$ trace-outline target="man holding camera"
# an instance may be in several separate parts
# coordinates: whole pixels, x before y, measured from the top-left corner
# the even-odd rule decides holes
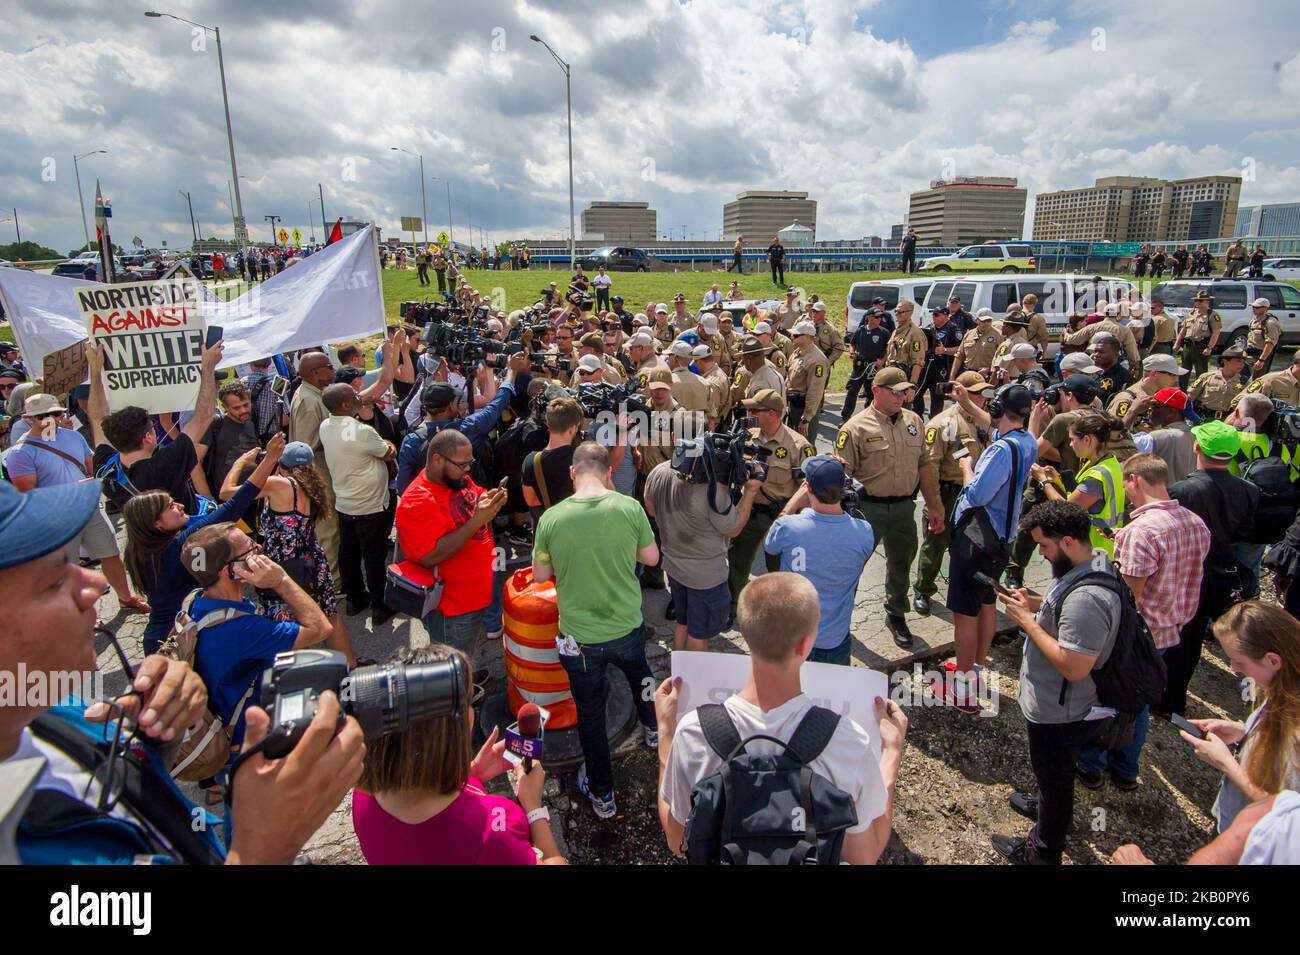
[[[635,499],[643,504],[645,484],[651,471],[660,464],[671,460],[676,438],[694,438],[703,432],[704,419],[702,414],[691,414],[675,401],[673,372],[663,366],[647,373],[645,390],[648,400],[647,413],[638,417],[645,419],[636,432],[637,477],[635,487]],[[641,576],[641,587],[655,590],[663,586],[663,569],[655,564],[644,567]],[[651,519],[650,524],[656,544],[660,538],[656,522]]]
[[[813,448],[806,438],[783,423],[785,400],[781,394],[771,389],[762,389],[740,403],[754,416],[757,426],[749,428],[747,442],[766,451],[766,477],[752,507],[750,519],[731,544],[728,557],[732,616],[740,595],[748,582],[755,557],[769,528],[798,488],[794,473],[796,468],[813,455]],[[766,555],[766,568],[769,572],[779,569],[779,559],[772,555]]]
[[[926,458],[937,471],[940,498],[944,508],[945,524],[942,530],[935,532],[928,527],[928,510],[924,515],[927,520],[913,585],[913,609],[923,617],[931,613],[931,599],[937,591],[936,580],[949,544],[951,518],[963,484],[963,472],[959,462],[965,457],[977,463],[989,440],[988,430],[976,424],[961,404],[955,403],[930,418],[925,433]],[[969,402],[982,409],[991,386],[974,371],[966,371],[955,379],[967,392]]]
[[[788,410],[785,422],[805,437],[815,436],[815,427],[830,370],[829,360],[815,342],[817,328],[811,321],[801,320],[791,329],[794,349],[790,357],[786,375],[787,389],[786,399]]]
[[[218,821],[179,797],[165,804],[132,798],[146,774],[165,773],[166,761],[155,748],[173,744],[203,715],[209,700],[201,679],[187,664],[154,654],[138,663],[130,692],[110,702],[97,701],[88,708],[0,706],[0,763],[40,757],[46,760],[26,812],[32,823],[18,828],[18,852],[30,864],[185,862],[289,864],[360,776],[364,747],[360,725],[350,716],[336,735],[339,704],[334,692],[323,692],[313,723],[293,751],[280,761],[252,755],[233,779],[232,839],[226,851],[214,837]],[[69,562],[64,549],[96,512],[101,492],[97,482],[77,482],[21,493],[0,482],[0,616],[9,623],[0,634],[0,672],[57,675],[95,669],[95,603],[106,587],[103,575]],[[128,774],[121,798],[102,806],[102,766],[82,762],[82,754],[92,748],[97,764],[102,740],[115,738],[113,725],[98,726],[115,717],[125,722],[133,747],[146,753],[143,761],[123,761]],[[269,717],[259,706],[247,707],[245,741],[250,747],[267,735]],[[59,815],[79,821],[65,825],[48,824]],[[168,786],[160,778],[149,785]]]
[[[764,482],[761,477],[747,477],[738,503],[732,503],[729,485],[714,479],[705,470],[703,456],[712,453],[700,440],[688,447],[684,473],[667,461],[656,466],[646,478],[644,500],[647,515],[657,521],[661,542],[662,567],[668,578],[675,618],[674,643],[675,650],[706,651],[710,640],[726,629],[731,605],[727,561],[728,542],[738,536],[750,518],[753,503]]]
[[[928,510],[927,526],[936,533],[944,528],[944,511],[934,467],[926,457],[921,418],[905,406],[913,386],[902,369],[890,366],[877,374],[872,385],[873,401],[843,425],[836,439],[836,451],[845,459],[847,472],[865,485],[862,509],[886,555],[886,624],[897,646],[910,649],[914,639],[906,623],[908,578],[918,547],[915,513],[915,496],[919,487]]]

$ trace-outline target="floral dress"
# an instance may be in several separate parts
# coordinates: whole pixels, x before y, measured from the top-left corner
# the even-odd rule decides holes
[[[261,520],[265,555],[285,568],[295,580],[313,599],[327,616],[335,615],[337,597],[327,558],[315,534],[315,517],[298,512],[298,484],[290,477],[293,494],[293,511],[279,512],[272,509],[269,500],[264,502]],[[276,596],[268,597],[259,593],[264,615],[275,620],[292,622],[295,618],[288,606]]]

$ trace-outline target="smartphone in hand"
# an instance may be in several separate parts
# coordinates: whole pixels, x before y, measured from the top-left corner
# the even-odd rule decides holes
[[[972,576],[980,583],[992,587],[996,593],[1005,596],[1012,596],[1011,592],[990,576],[982,572],[977,571]]]
[[[1199,739],[1203,740],[1207,738],[1207,733],[1187,720],[1182,716],[1172,712],[1169,717],[1170,723],[1178,729],[1182,730]]]
[[[209,348],[214,346],[223,339],[224,331],[223,326],[213,325],[208,325],[206,331],[205,346]]]

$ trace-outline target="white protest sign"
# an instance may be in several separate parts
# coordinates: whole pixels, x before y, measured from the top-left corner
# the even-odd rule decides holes
[[[879,731],[874,702],[876,698],[889,699],[889,682],[886,674],[864,667],[852,667],[804,661],[800,674],[802,689],[812,702],[851,719],[868,733],[873,753],[880,755]],[[678,701],[678,718],[706,703],[720,703],[744,687],[750,675],[751,658],[744,654],[697,651],[673,651],[671,655],[671,675],[683,679]]]
[[[189,280],[162,281],[89,285],[76,289],[76,299],[91,341],[104,345],[105,390],[111,412],[130,406],[138,406],[153,414],[193,409],[200,384],[202,348],[205,336],[204,297],[200,283]]]

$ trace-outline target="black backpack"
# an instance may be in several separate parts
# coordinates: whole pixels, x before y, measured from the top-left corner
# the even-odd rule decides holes
[[[853,799],[809,767],[831,740],[841,717],[832,711],[815,705],[805,714],[788,742],[759,734],[742,741],[731,717],[722,704],[708,704],[698,707],[700,723],[709,746],[723,759],[718,770],[695,785],[685,835],[687,860],[692,864],[761,865],[838,865],[846,831],[858,822]],[[758,740],[770,741],[784,747],[780,754],[759,756],[746,753],[748,743]]]
[[[1119,576],[1103,571],[1094,571],[1080,577],[1067,588],[1055,605],[1055,624],[1059,625],[1059,615],[1069,594],[1083,585],[1096,585],[1119,596],[1121,618],[1112,649],[1106,663],[1091,672],[1100,705],[1113,708],[1122,715],[1135,716],[1145,707],[1158,704],[1163,695],[1167,679],[1166,665],[1126,583]],[[1063,677],[1060,704],[1064,705],[1069,683]]]
[[[1252,459],[1241,468],[1240,477],[1260,489],[1260,496],[1251,530],[1244,538],[1245,542],[1255,544],[1274,544],[1281,541],[1287,529],[1295,518],[1297,510],[1297,490],[1291,479],[1291,465],[1274,456]]]

